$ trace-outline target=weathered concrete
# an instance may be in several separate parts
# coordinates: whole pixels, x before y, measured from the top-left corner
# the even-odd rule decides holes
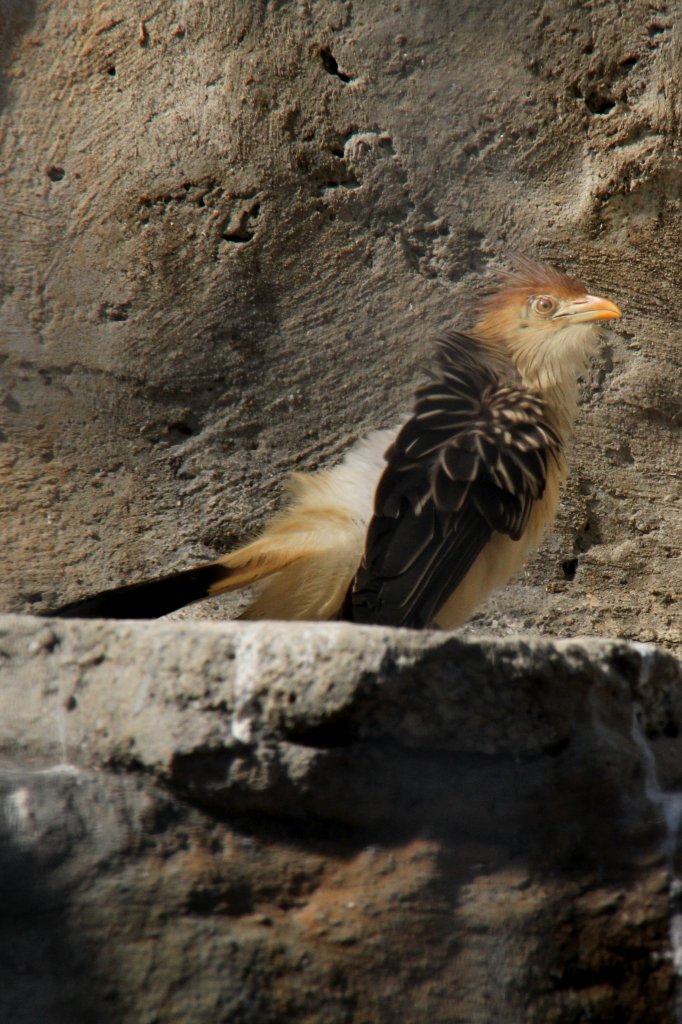
[[[3,0],[0,10],[1,193],[0,330],[3,384],[0,507],[7,567],[0,582],[2,607],[16,611],[45,607],[94,589],[206,558],[250,534],[277,504],[285,471],[326,464],[365,429],[390,424],[406,406],[429,334],[469,320],[462,302],[487,266],[517,248],[556,260],[623,304],[622,329],[610,330],[585,391],[573,465],[558,532],[521,580],[477,618],[474,628],[623,636],[675,645],[680,643],[680,402],[679,255],[682,245],[679,181],[680,60],[672,30],[674,10],[659,2],[565,4],[554,0],[521,9],[518,2],[393,4],[210,2],[148,8],[134,0]]]
[[[0,1010],[13,1022],[227,1022],[485,1022],[511,1024],[613,1019],[664,1024],[675,1020],[664,837],[659,808],[647,796],[642,751],[631,735],[636,715],[655,761],[663,790],[682,790],[682,666],[656,647],[596,641],[459,640],[450,636],[330,625],[58,622],[8,616],[0,620],[0,782],[4,796],[4,840],[1,850]]]

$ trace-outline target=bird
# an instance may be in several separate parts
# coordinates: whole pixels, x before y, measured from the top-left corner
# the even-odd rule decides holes
[[[295,473],[288,479],[286,506],[270,520],[260,536],[214,561],[139,582],[110,589],[60,607],[50,614],[62,617],[154,618],[215,595],[255,585],[257,590],[239,619],[338,620],[385,626],[453,629],[462,625],[491,593],[517,574],[554,521],[567,468],[566,455],[577,413],[579,380],[595,352],[601,323],[622,317],[620,309],[610,299],[590,293],[578,278],[524,256],[517,256],[479,300],[480,313],[467,333],[452,330],[435,339],[423,382],[416,388],[412,410],[394,429],[378,430],[356,443],[335,467],[311,473]]]

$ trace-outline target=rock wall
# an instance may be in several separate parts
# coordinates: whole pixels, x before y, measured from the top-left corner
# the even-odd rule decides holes
[[[15,1024],[79,1024],[89,1022],[228,1024],[396,1024],[570,1024],[587,1020],[672,1024],[677,1020],[668,871],[676,860],[662,821],[664,793],[679,804],[682,787],[682,669],[671,656],[653,647],[604,641],[461,640],[450,636],[331,625],[172,623],[76,623],[7,616],[0,621],[0,906],[0,1017]]]
[[[391,424],[407,405],[431,334],[467,325],[481,274],[518,249],[556,262],[621,303],[625,319],[608,332],[585,388],[572,468],[557,531],[515,584],[489,604],[464,631],[610,635],[679,645],[680,513],[680,51],[673,29],[678,6],[655,2],[444,3],[222,2],[144,5],[134,0],[0,0],[0,515],[5,561],[0,601],[10,611],[40,610],[90,590],[203,560],[250,535],[277,506],[285,472],[330,464],[363,431]],[[654,647],[602,641],[488,640],[329,627],[68,623],[9,617],[0,625],[0,1017],[17,1023],[395,1024],[572,1024],[580,1020],[676,1021],[674,850],[662,822],[680,790],[680,665]],[[230,609],[218,602],[190,614],[222,617]]]
[[[682,243],[679,174],[680,53],[672,30],[676,5],[641,0],[521,5],[511,0],[469,3],[217,2],[145,5],[132,0],[1,0],[0,15],[1,268],[0,283],[2,518],[6,563],[0,601],[8,610],[37,610],[96,588],[204,559],[252,533],[277,505],[286,471],[327,464],[366,429],[391,424],[407,405],[430,335],[471,321],[468,302],[484,270],[517,249],[556,261],[623,304],[622,328],[608,333],[585,392],[573,464],[558,531],[521,579],[477,618],[473,627],[614,635],[679,645],[680,455],[679,251]],[[225,614],[221,605],[198,614]]]

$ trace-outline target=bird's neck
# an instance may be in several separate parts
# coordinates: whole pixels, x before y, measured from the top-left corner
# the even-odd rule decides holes
[[[578,385],[577,378],[558,381],[553,384],[538,388],[546,404],[547,417],[553,426],[559,433],[563,441],[567,441],[573,434],[578,405]]]
[[[504,333],[496,329],[496,324],[488,324],[485,319],[477,324],[472,334],[488,351],[492,361],[508,376],[519,376],[522,382],[540,393],[546,403],[547,415],[564,440],[568,440],[572,434],[578,406],[578,378],[585,373],[589,358],[595,351],[595,331],[585,326],[565,329],[560,339],[550,345],[545,338],[531,339],[527,333],[515,335],[508,331]]]

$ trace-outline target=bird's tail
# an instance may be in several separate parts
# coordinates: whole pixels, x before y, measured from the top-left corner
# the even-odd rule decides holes
[[[150,580],[109,589],[62,606],[46,614],[60,617],[81,618],[150,619],[164,615],[208,596],[216,585],[230,573],[217,563],[210,563]]]
[[[278,550],[263,551],[261,540],[219,560],[152,579],[109,589],[65,605],[49,613],[59,617],[82,618],[148,619],[160,617],[200,600],[247,586],[284,569],[291,561],[291,554]]]
[[[160,617],[194,602],[264,581],[264,586],[242,614],[241,618],[256,619],[322,620],[333,618],[338,614],[360,559],[365,526],[339,505],[334,484],[336,477],[332,471],[311,476],[296,474],[289,484],[293,499],[289,508],[274,518],[260,538],[215,561],[153,579],[108,590],[63,606],[48,614],[63,617],[146,619]]]

